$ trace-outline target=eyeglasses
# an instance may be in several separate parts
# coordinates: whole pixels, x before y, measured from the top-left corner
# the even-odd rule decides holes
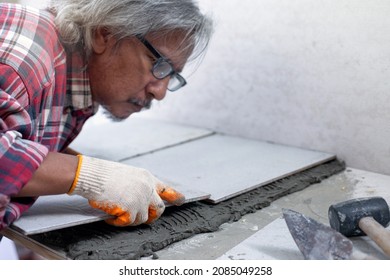
[[[160,80],[170,76],[170,79],[168,85],[168,91],[175,91],[179,89],[187,84],[186,80],[178,73],[174,69],[171,63],[165,58],[143,37],[139,35],[140,36],[136,36],[153,55],[157,59],[152,68],[151,72],[155,78]]]

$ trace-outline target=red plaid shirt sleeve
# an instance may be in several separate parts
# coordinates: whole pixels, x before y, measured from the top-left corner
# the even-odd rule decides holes
[[[49,151],[56,152],[65,149],[78,134],[85,121],[96,112],[97,107],[93,105],[87,74],[83,71],[85,63],[80,55],[71,54],[67,55],[59,40],[53,20],[53,16],[48,12],[12,4],[0,4],[0,230],[6,227],[21,216],[34,202],[36,198],[18,198],[12,197],[18,193],[31,178],[45,158]]]
[[[33,133],[32,128],[33,127],[31,118],[27,110],[28,106],[28,100],[26,100],[25,87],[18,75],[8,66],[4,65],[0,65],[0,76],[2,81],[0,91],[0,191],[0,217],[4,219],[0,224],[0,228],[10,223],[19,216],[33,204],[35,198],[11,199],[11,197],[19,192],[22,188],[31,178],[34,172],[39,166],[48,152],[48,148],[34,141],[28,140]]]

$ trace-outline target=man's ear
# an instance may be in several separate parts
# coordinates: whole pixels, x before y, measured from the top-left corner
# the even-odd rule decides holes
[[[107,28],[103,27],[99,27],[94,33],[93,38],[92,48],[95,54],[102,54],[107,48],[113,39],[113,38]]]

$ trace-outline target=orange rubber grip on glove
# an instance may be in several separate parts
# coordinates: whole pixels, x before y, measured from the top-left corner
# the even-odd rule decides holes
[[[162,185],[158,185],[157,188],[157,192],[161,199],[162,199],[174,205],[179,206],[183,204],[185,200],[185,199],[184,195],[178,192],[172,188],[167,186]]]

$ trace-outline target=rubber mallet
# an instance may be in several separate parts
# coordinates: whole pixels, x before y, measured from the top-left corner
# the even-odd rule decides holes
[[[362,198],[354,199],[332,205],[329,208],[328,214],[329,218],[330,226],[347,237],[366,235],[370,237],[389,257],[390,255],[390,231],[384,229],[390,224],[390,214],[389,207],[385,200],[381,197],[370,197],[366,198]]]

